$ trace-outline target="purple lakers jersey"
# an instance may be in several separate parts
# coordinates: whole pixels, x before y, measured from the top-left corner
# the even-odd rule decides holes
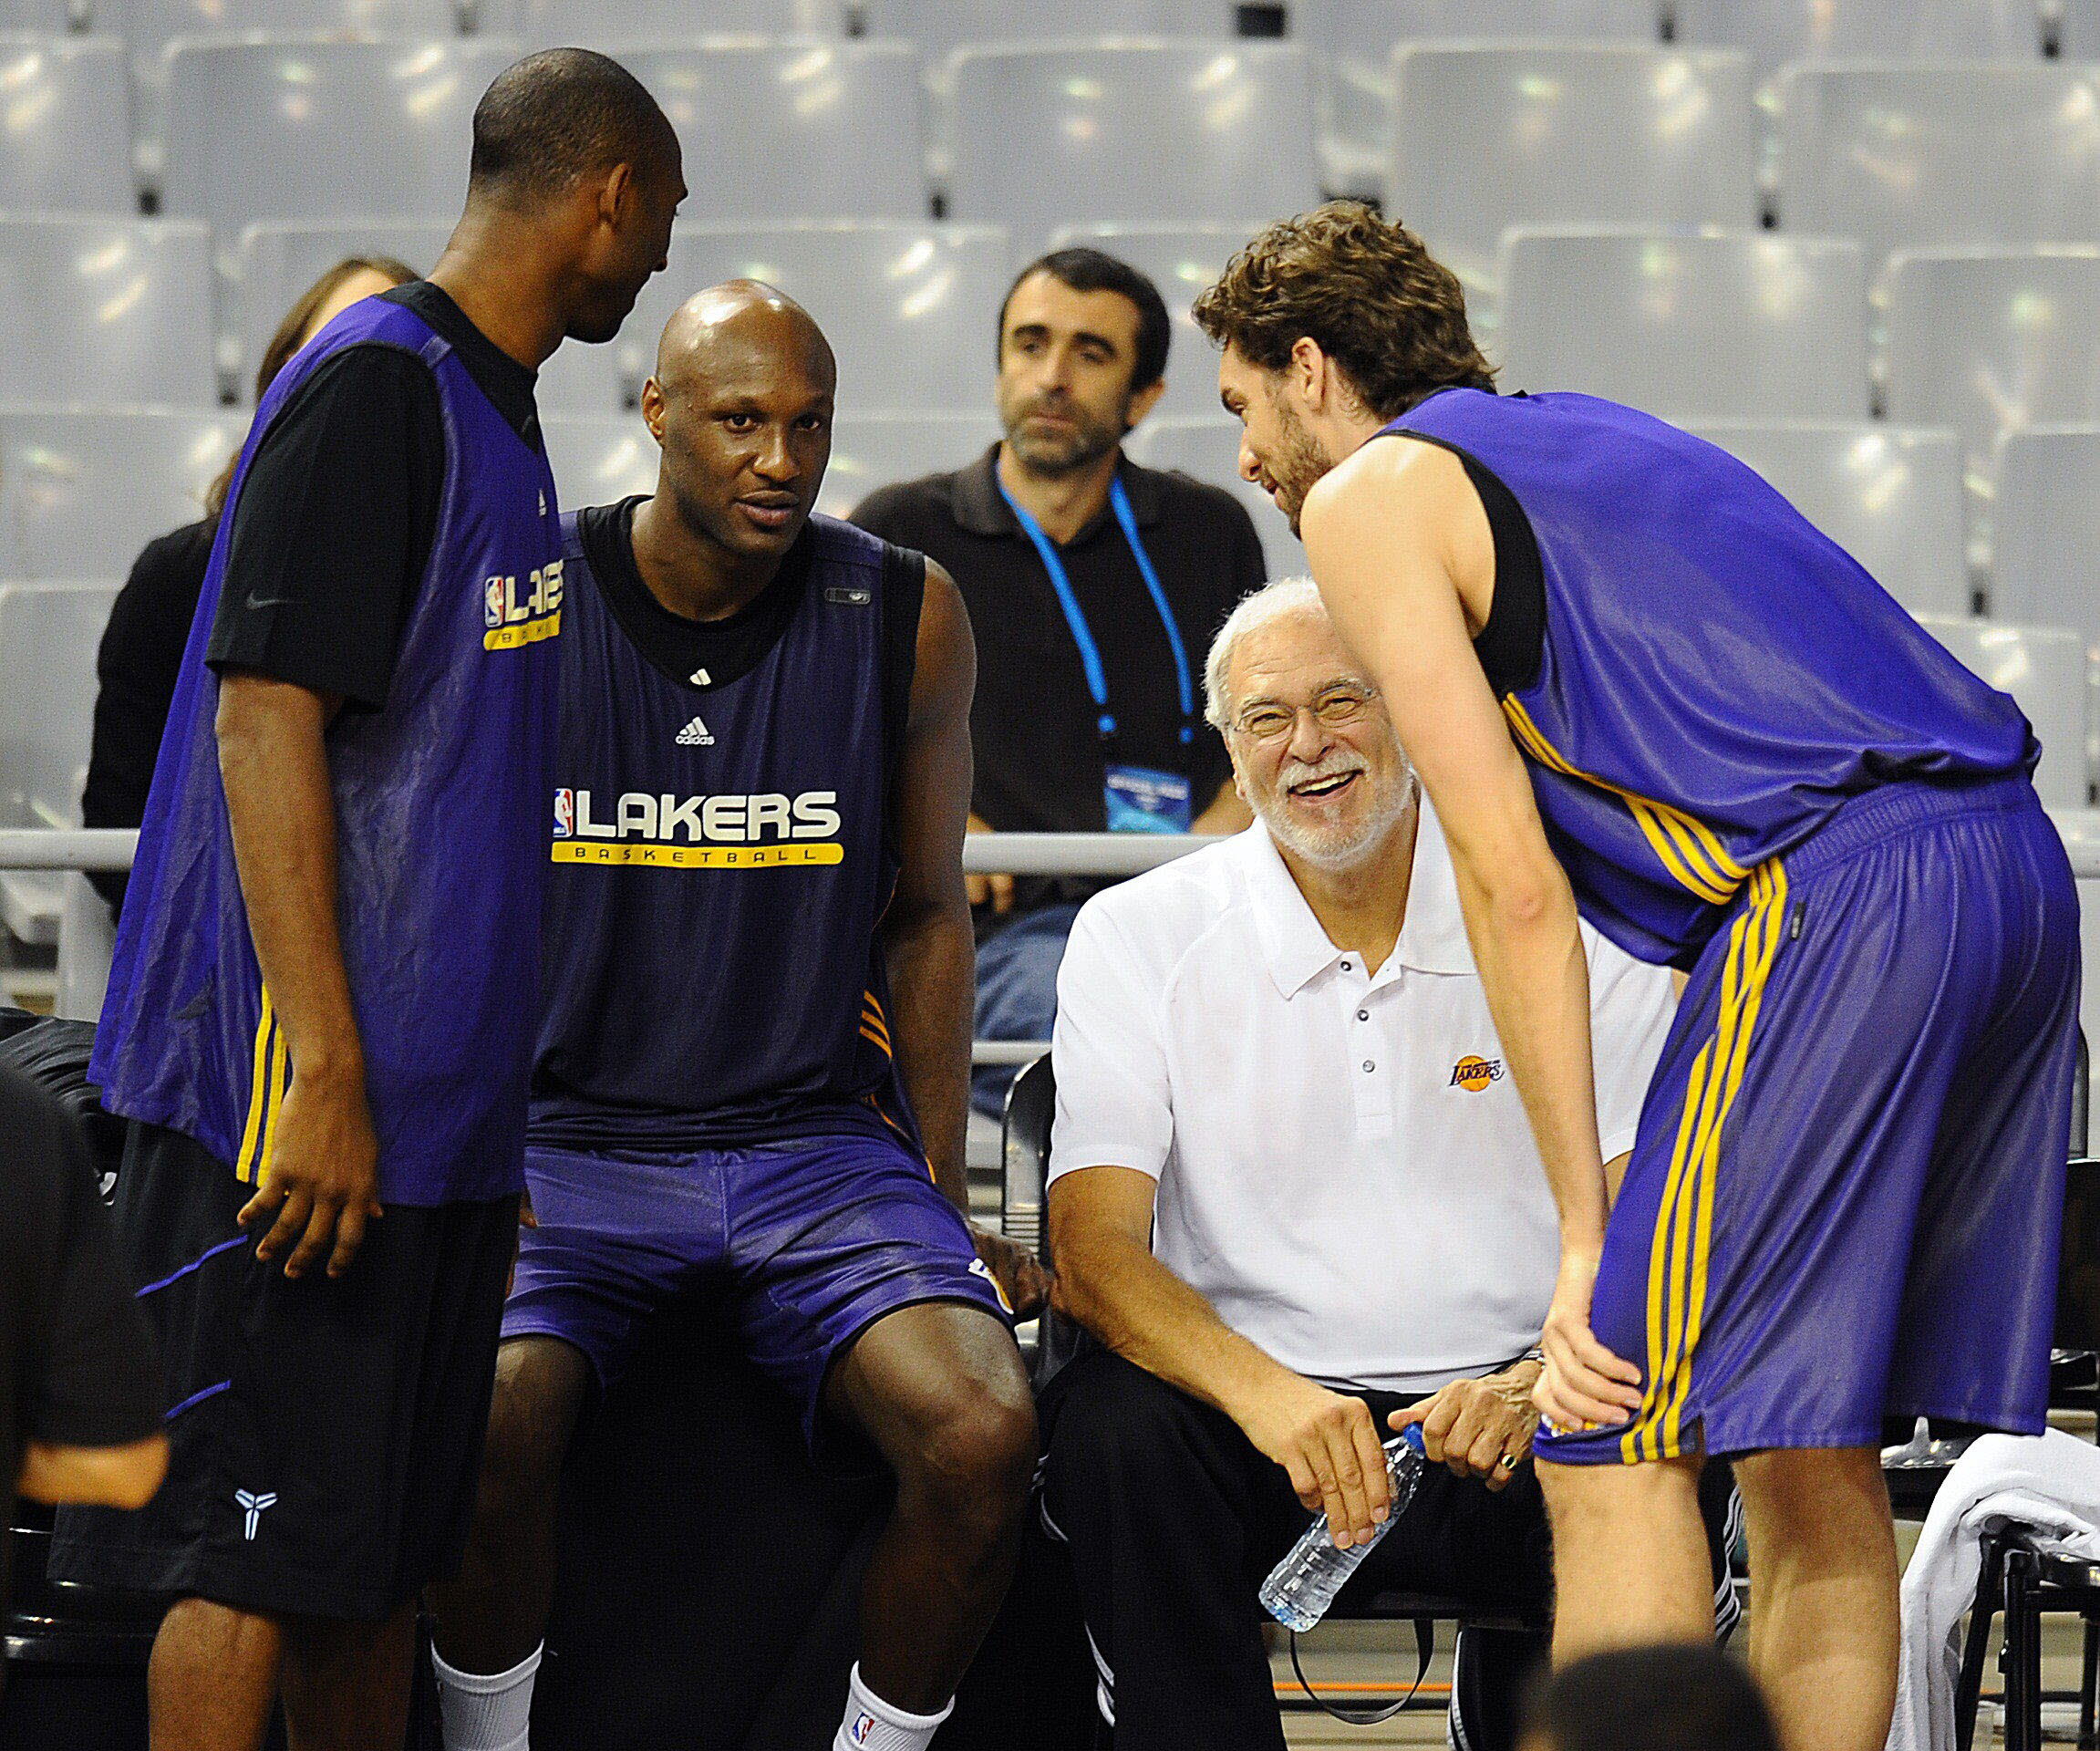
[[[812,516],[771,585],[728,622],[695,623],[671,614],[646,589],[631,556],[632,500],[566,519],[560,751],[541,856],[552,864],[546,927],[548,998],[535,1068],[531,1131],[534,1145],[709,1148],[843,1131],[916,1136],[895,1070],[879,927],[899,871],[892,799],[908,701],[925,561],[845,523]]]
[[[219,684],[205,658],[240,493],[262,434],[323,360],[353,345],[390,345],[423,357],[437,382],[445,440],[444,486],[429,561],[406,611],[384,708],[338,715],[326,734],[338,842],[338,920],[349,989],[363,1046],[383,1202],[421,1205],[493,1197],[520,1189],[546,863],[543,824],[556,719],[555,663],[564,598],[558,511],[547,461],[491,405],[447,341],[409,307],[372,298],[342,314],[280,374],[258,409],[220,525],[158,759],[91,1069],[110,1112],[183,1131],[251,1182],[268,1172],[274,1120],[295,1070],[258,970],[235,865],[213,731]]]
[[[1958,785],[2031,771],[2040,751],[2017,705],[1969,673],[1851,558],[1744,463],[1660,420],[1603,400],[1568,393],[1508,397],[1456,389],[1436,394],[1384,429],[1456,451],[1480,492],[1496,538],[1496,597],[1475,646],[1530,772],[1546,828],[1587,918],[1630,954],[1688,967],[1754,869],[1807,839],[1848,797],[1898,781]]]

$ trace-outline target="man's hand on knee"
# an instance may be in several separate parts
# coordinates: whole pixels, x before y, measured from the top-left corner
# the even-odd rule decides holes
[[[1530,1396],[1540,1369],[1536,1362],[1524,1362],[1496,1375],[1451,1383],[1426,1400],[1392,1414],[1388,1425],[1397,1433],[1416,1423],[1422,1426],[1425,1456],[1433,1462],[1445,1465],[1457,1477],[1482,1477],[1490,1490],[1502,1490],[1528,1456],[1539,1418]]]
[[[1235,1417],[1256,1448],[1285,1469],[1300,1501],[1309,1509],[1325,1512],[1336,1546],[1345,1549],[1368,1542],[1390,1510],[1390,1488],[1383,1453],[1371,1413],[1360,1399],[1333,1393],[1298,1375],[1280,1370],[1278,1383]]]

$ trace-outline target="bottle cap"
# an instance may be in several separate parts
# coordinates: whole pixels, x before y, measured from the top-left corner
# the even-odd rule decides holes
[[[1419,1455],[1425,1455],[1424,1441],[1421,1424],[1417,1423],[1410,1425],[1402,1432],[1400,1438],[1402,1443],[1411,1447]]]

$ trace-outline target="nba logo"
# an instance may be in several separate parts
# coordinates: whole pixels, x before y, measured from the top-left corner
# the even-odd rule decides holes
[[[852,1744],[856,1746],[866,1745],[875,1725],[874,1717],[868,1712],[863,1711],[856,1715],[848,1735]]]
[[[486,626],[492,628],[502,626],[504,621],[504,579],[500,576],[491,576],[486,580],[484,587],[484,604]]]
[[[554,794],[553,817],[553,836],[559,840],[572,837],[574,827],[574,792],[567,788],[558,788]]]

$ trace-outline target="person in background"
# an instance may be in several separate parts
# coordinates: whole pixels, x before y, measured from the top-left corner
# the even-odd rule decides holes
[[[1520,1751],[1778,1751],[1779,1742],[1771,1714],[1754,1681],[1737,1661],[1715,1648],[1688,1643],[1635,1647],[1588,1656],[1566,1667],[1542,1686],[1532,1703]]]
[[[58,1103],[13,1067],[0,1066],[0,1540],[4,1542],[17,1493],[39,1501],[138,1508],[152,1497],[168,1466],[159,1371],[151,1335],[130,1291],[84,1141]],[[0,1607],[6,1593],[6,1549],[0,1543]]]
[[[1233,833],[1248,824],[1221,739],[1201,716],[1199,653],[1236,600],[1267,577],[1259,542],[1247,513],[1228,492],[1130,462],[1121,444],[1164,393],[1171,321],[1156,286],[1134,268],[1094,249],[1058,250],[1022,270],[998,317],[997,403],[1006,438],[967,468],[875,492],[859,505],[853,521],[889,541],[926,553],[956,578],[978,636],[980,672],[971,723],[976,759],[971,831]],[[1077,907],[1102,883],[994,876],[969,877],[979,938],[975,1029],[981,1039],[1045,1040],[1055,1018],[1057,970]],[[973,1079],[974,1104],[996,1116],[1013,1072],[997,1069]]]
[[[92,828],[134,828],[140,825],[181,658],[237,459],[232,456],[206,493],[203,518],[151,540],[140,553],[113,606],[97,658],[98,685],[89,766],[82,799],[83,825]],[[362,299],[419,278],[418,272],[388,255],[352,255],[329,267],[291,306],[264,350],[254,382],[257,405],[281,369],[334,316]],[[115,914],[122,908],[129,871],[91,871],[88,877]]]

